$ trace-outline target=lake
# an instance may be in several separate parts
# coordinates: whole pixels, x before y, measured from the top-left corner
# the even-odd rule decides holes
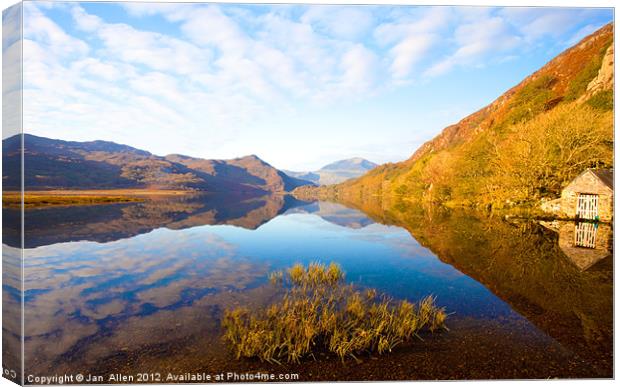
[[[612,377],[613,295],[612,229],[607,225],[507,220],[472,213],[428,211],[408,208],[383,208],[375,203],[360,205],[301,201],[289,196],[268,196],[255,198],[190,195],[181,197],[159,197],[140,203],[32,209],[25,212],[24,268],[25,336],[25,375],[43,375],[77,372],[94,375],[183,372],[296,372],[301,380],[467,379],[574,377]],[[325,353],[294,365],[282,366],[249,359],[236,360],[221,340],[220,318],[225,309],[241,306],[261,308],[275,301],[279,295],[266,277],[272,271],[315,261],[339,263],[346,273],[346,280],[361,288],[371,287],[394,298],[415,301],[431,294],[438,305],[446,308],[448,331],[427,334],[384,355],[366,355],[343,362]],[[19,310],[18,233],[5,225],[18,214],[5,208],[4,254],[5,276],[3,295],[6,310]],[[5,352],[17,346],[18,325],[5,316],[4,336]]]

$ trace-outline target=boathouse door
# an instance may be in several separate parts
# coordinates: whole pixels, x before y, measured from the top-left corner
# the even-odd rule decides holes
[[[598,195],[594,194],[579,194],[578,197],[576,213],[577,218],[582,219],[596,219],[598,216],[598,205],[599,199]]]
[[[592,248],[592,249],[596,248],[596,237],[598,226],[596,223],[586,222],[578,222],[575,226],[575,246],[582,247]]]

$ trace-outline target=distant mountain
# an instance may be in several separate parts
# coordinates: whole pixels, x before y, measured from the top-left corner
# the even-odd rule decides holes
[[[321,171],[344,171],[351,170],[355,171],[362,170],[370,170],[378,165],[365,159],[357,157],[358,158],[354,158],[336,161],[321,168]]]
[[[358,158],[353,158],[341,160],[331,163],[314,172],[303,172],[283,171],[290,176],[312,182],[316,184],[323,185],[335,184],[340,183],[349,179],[358,177],[375,168],[377,164],[362,158],[356,157]]]
[[[25,189],[50,189],[55,188],[78,189],[150,188],[155,189],[189,189],[213,192],[232,192],[254,194],[289,191],[303,185],[311,185],[311,182],[290,177],[261,160],[256,155],[230,160],[208,160],[177,155],[171,155],[164,157],[154,155],[146,151],[115,143],[103,141],[79,142],[58,140],[24,134]],[[20,184],[19,177],[10,172],[19,170],[20,161],[19,144],[20,140],[19,135],[3,140],[3,186],[10,189],[18,188]]]

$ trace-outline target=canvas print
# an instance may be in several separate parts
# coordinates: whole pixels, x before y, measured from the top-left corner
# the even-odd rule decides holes
[[[18,384],[113,384],[170,383],[613,378],[614,8],[124,2],[25,1],[3,10],[2,267],[2,377]]]

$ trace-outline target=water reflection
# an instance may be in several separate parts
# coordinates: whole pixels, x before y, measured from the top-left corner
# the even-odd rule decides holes
[[[8,377],[12,380],[17,381],[21,380],[21,340],[22,332],[21,306],[22,290],[21,281],[22,269],[21,264],[22,260],[21,253],[21,249],[8,246],[3,244],[2,251],[2,340],[2,348],[3,368],[9,372]]]
[[[153,197],[143,203],[127,203],[107,205],[38,208],[25,211],[25,247],[30,248],[63,242],[83,241],[109,242],[150,232],[161,227],[177,230],[206,225],[231,225],[253,230],[258,228],[279,215],[301,213],[314,214],[332,223],[351,228],[361,228],[373,223],[369,218],[357,211],[352,211],[341,205],[329,203],[311,203],[298,200],[289,195],[269,195],[258,197],[189,194],[180,196],[166,197]],[[11,208],[3,208],[3,214],[9,229],[5,230],[5,244],[12,246],[20,246],[19,229],[10,229],[11,224],[18,225],[19,211]]]
[[[528,341],[540,354],[559,341],[563,357],[576,356],[596,375],[606,375],[611,369],[612,305],[612,270],[601,259],[594,270],[582,271],[565,255],[562,235],[531,222],[511,223],[474,214],[438,212],[368,205],[356,210],[339,204],[302,202],[286,196],[217,200],[213,197],[187,197],[119,205],[28,210],[30,237],[25,251],[26,361],[29,372],[41,373],[80,369],[104,372],[175,366],[171,359],[198,368],[210,358],[231,362],[219,339],[219,319],[224,308],[236,305],[264,305],[276,295],[267,282],[267,272],[299,262],[306,264],[317,259],[339,262],[355,285],[373,287],[394,297],[415,300],[432,293],[439,303],[455,314],[453,320],[470,318],[484,330],[488,321],[519,321],[519,331],[505,337],[506,344]],[[610,237],[597,228],[597,243]],[[574,243],[575,224],[568,239]],[[10,289],[5,288],[2,295],[10,297]],[[457,329],[451,333],[459,341]]]
[[[591,268],[598,263],[607,259],[611,259],[613,246],[612,239],[613,235],[611,225],[605,223],[591,222],[564,222],[556,221],[554,222],[541,222],[542,225],[558,234],[558,244],[564,253],[576,267],[583,271]]]
[[[494,217],[486,217],[475,213],[436,211],[414,209],[396,204],[387,209],[383,203],[366,202],[361,205],[357,203],[348,203],[363,210],[378,222],[397,225],[406,228],[416,240],[436,254],[439,259],[453,266],[463,273],[481,283],[531,322],[555,339],[581,356],[594,367],[609,372],[612,366],[613,320],[613,274],[611,254],[613,232],[610,226],[602,223],[596,231],[599,242],[594,250],[575,246],[575,230],[584,229],[573,223],[560,223],[558,230],[551,231],[531,221],[519,221],[507,222]]]
[[[298,261],[305,263],[318,259],[333,260],[341,263],[350,279],[361,285],[374,286],[397,297],[420,298],[432,292],[442,300],[442,305],[463,314],[479,315],[487,313],[510,315],[511,311],[504,303],[491,295],[479,284],[439,261],[401,229],[375,224],[360,212],[340,205],[297,203],[281,197],[273,200],[258,198],[241,202],[247,207],[215,207],[214,202],[183,201],[143,203],[131,206],[109,206],[111,214],[107,219],[82,217],[83,208],[50,209],[58,213],[57,217],[44,219],[45,225],[30,224],[31,229],[38,231],[36,242],[69,240],[86,236],[106,243],[86,241],[55,243],[25,250],[26,350],[29,372],[39,373],[96,367],[105,359],[113,359],[155,347],[165,354],[188,338],[212,350],[204,356],[223,356],[226,350],[218,346],[219,319],[224,308],[237,304],[248,305],[275,296],[265,284],[269,270],[286,267]],[[148,225],[143,228],[137,227],[131,232],[150,230],[162,223],[164,227],[128,238],[119,238],[119,224]],[[52,230],[45,230],[53,219],[62,219],[63,212],[71,222],[58,222]],[[286,203],[301,204],[307,208],[289,212]],[[479,301],[475,306],[463,307],[465,298]],[[230,223],[249,227],[229,227]],[[211,213],[203,208],[216,208]]]
[[[101,360],[101,355],[109,355],[124,348],[129,352],[147,344],[167,342],[192,330],[205,329],[205,324],[213,324],[209,308],[203,309],[204,299],[209,295],[240,291],[252,286],[266,274],[266,264],[237,256],[236,247],[216,235],[189,230],[183,236],[168,230],[159,230],[139,237],[105,244],[89,242],[58,244],[26,251],[25,284],[26,301],[25,312],[26,352],[27,364],[36,371],[67,370],[85,361],[93,364]]]
[[[575,225],[575,246],[580,247],[585,247],[593,249],[596,248],[596,235],[598,228],[598,224],[591,223],[587,222],[580,222]]]
[[[323,202],[314,202],[312,203],[292,208],[286,211],[286,214],[301,213],[314,214],[331,223],[354,229],[360,229],[375,223],[369,217],[358,211],[353,210],[337,203]]]

